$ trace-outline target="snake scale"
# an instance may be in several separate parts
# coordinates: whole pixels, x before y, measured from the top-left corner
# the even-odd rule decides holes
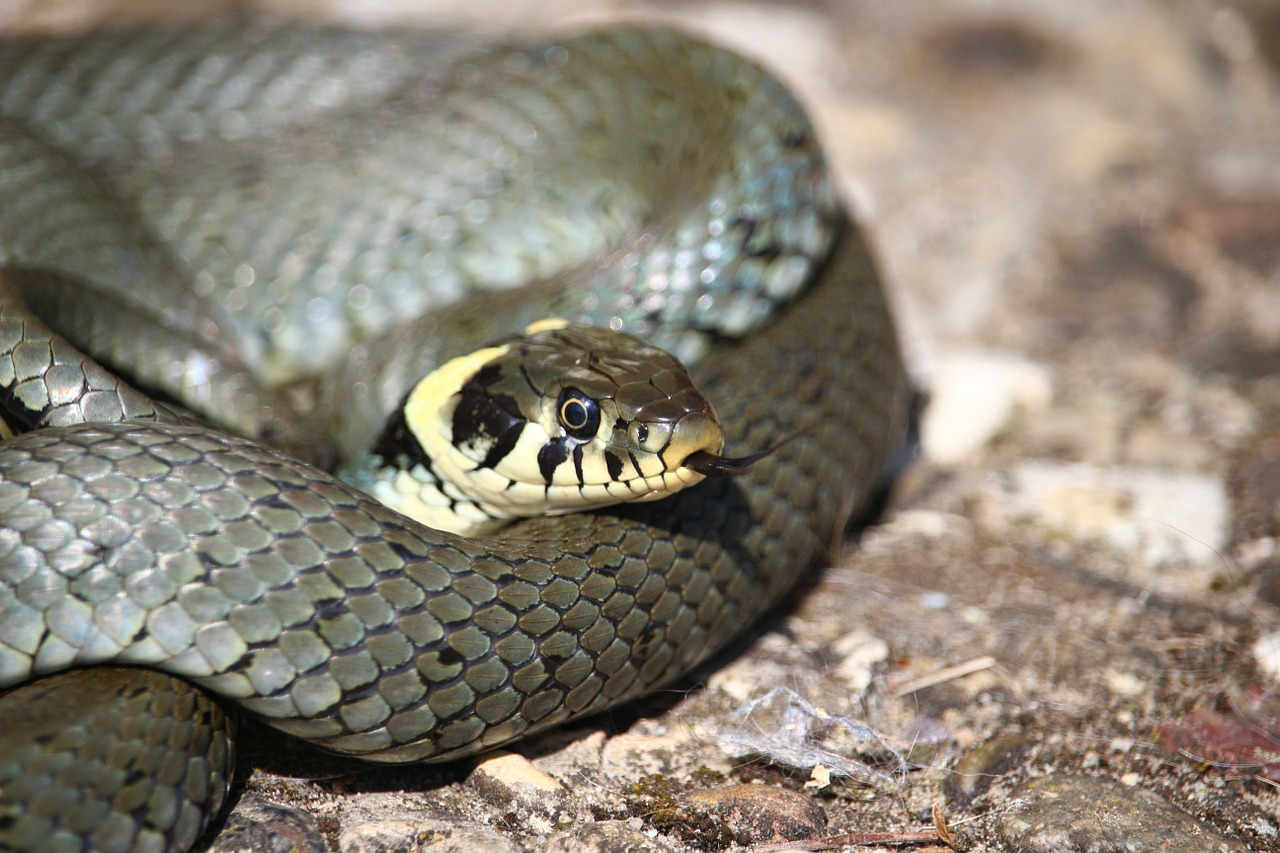
[[[753,63],[691,37],[658,28],[621,29],[503,48],[429,34],[219,27],[7,41],[0,46],[0,395],[22,434],[0,445],[0,689],[0,840],[5,849],[185,850],[206,830],[224,800],[240,714],[327,749],[381,762],[456,759],[627,700],[690,671],[786,593],[868,497],[900,437],[907,394],[893,328],[865,242],[841,211],[807,119],[783,86]],[[440,360],[550,314],[625,329],[679,353],[723,418],[730,447],[780,447],[740,476],[711,480],[657,503],[517,523],[491,537],[443,535],[398,515],[294,455],[328,467],[357,453],[415,378]],[[100,365],[107,363],[163,397],[157,402]]]

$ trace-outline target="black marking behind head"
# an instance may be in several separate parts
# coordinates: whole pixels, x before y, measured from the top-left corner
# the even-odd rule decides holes
[[[476,387],[482,389],[486,389],[499,381],[502,377],[502,366],[495,361],[491,361],[480,368],[464,385],[464,390],[468,387]]]
[[[452,439],[454,446],[460,449],[468,445],[484,447],[486,451],[484,459],[477,464],[481,468],[491,468],[503,459],[516,444],[526,420],[520,414],[513,415],[503,403],[515,401],[507,395],[491,395],[485,391],[477,392],[464,387],[453,413],[452,424]]]
[[[481,368],[460,390],[451,423],[453,445],[460,449],[468,445],[485,448],[485,455],[476,468],[493,468],[512,450],[518,441],[526,420],[515,398],[510,395],[491,391],[490,386],[502,379],[502,368],[494,362]]]
[[[415,466],[420,464],[427,469],[431,468],[430,458],[407,424],[405,413],[408,399],[408,394],[392,412],[370,453],[382,459],[384,463],[409,471]]]

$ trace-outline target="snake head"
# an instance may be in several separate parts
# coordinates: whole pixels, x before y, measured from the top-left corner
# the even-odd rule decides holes
[[[706,477],[742,471],[754,458],[730,459],[721,455],[726,441],[713,406],[697,389],[686,367],[672,355],[622,332],[544,320],[517,337],[450,361],[418,383],[374,452],[389,466],[380,477],[392,483],[372,488],[377,498],[433,526],[471,533],[491,531],[512,518],[579,511],[625,502],[661,499]]]
[[[622,332],[546,321],[511,342],[473,374],[445,406],[451,412],[447,429],[451,445],[474,464],[473,474],[489,471],[501,478],[488,498],[495,506],[509,505],[519,514],[556,514],[635,500],[653,500],[702,480],[703,475],[684,464],[698,454],[720,454],[725,439],[713,406],[697,389],[685,366],[673,356]]]

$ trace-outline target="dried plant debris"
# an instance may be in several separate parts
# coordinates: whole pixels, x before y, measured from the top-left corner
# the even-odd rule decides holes
[[[779,687],[771,690],[759,699],[744,704],[714,736],[716,744],[727,753],[737,757],[755,757],[786,768],[809,772],[821,766],[833,775],[846,777],[866,784],[891,788],[901,784],[910,767],[902,749],[891,745],[887,738],[866,724],[844,716],[830,714],[815,706],[794,690]]]

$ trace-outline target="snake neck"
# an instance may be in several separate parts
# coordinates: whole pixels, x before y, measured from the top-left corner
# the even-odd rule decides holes
[[[373,496],[381,503],[431,527],[470,536],[495,532],[514,518],[486,504],[464,486],[489,472],[477,471],[455,447],[445,413],[459,388],[495,356],[505,352],[505,347],[489,347],[449,361],[422,379],[393,411],[374,446],[358,458],[352,466],[339,471],[340,478]]]

